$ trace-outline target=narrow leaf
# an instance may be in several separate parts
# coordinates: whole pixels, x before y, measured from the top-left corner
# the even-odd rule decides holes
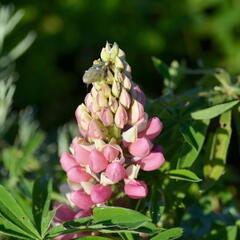
[[[198,182],[202,180],[193,172],[189,170],[185,169],[173,169],[175,170],[170,170],[168,173],[169,177],[172,179],[187,181],[192,182]]]
[[[132,228],[136,228],[138,227],[144,223],[150,221],[150,219],[144,215],[136,211],[130,209],[117,207],[96,207],[98,208],[94,208],[93,215],[94,221],[95,223],[104,222],[108,222],[112,224],[115,224],[119,226],[124,226]]]
[[[183,233],[183,229],[181,228],[172,228],[167,230],[166,230],[162,232],[161,232],[152,238],[150,239],[153,240],[172,240],[177,239],[181,237]]]
[[[196,138],[195,140],[196,134],[193,128],[192,127],[190,122],[187,123],[183,124],[180,127],[180,131],[186,142],[188,143],[197,151],[199,147]]]
[[[210,120],[204,120],[202,121],[194,121],[192,124],[192,128],[195,130],[191,133],[194,133],[194,138],[196,141],[198,145],[198,149],[196,152],[196,149],[191,146],[187,143],[185,143],[185,144],[182,149],[183,149],[180,153],[178,159],[177,167],[180,168],[190,168],[196,160],[202,148],[206,135],[206,134]]]
[[[34,237],[33,238],[37,239],[39,238],[39,234],[35,228],[35,227],[27,215],[12,196],[4,187],[0,185],[0,212],[3,217],[8,221],[13,223],[30,235]]]
[[[33,189],[33,203],[32,210],[33,214],[38,230],[41,234],[43,236],[47,230],[49,226],[49,222],[52,218],[47,216],[49,215],[48,214],[50,206],[51,195],[52,189],[52,181],[46,182],[42,181],[44,180],[37,180],[35,181]]]
[[[216,105],[211,107],[200,110],[192,113],[191,115],[193,119],[211,119],[216,117],[220,115],[233,107],[240,102],[238,101],[240,100],[235,100],[230,102]]]

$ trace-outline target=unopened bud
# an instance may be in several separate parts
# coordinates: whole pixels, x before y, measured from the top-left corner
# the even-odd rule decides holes
[[[127,110],[130,106],[131,102],[131,98],[129,94],[126,90],[127,89],[123,88],[122,89],[119,99],[120,102]]]
[[[98,120],[94,119],[90,121],[87,133],[87,136],[91,138],[103,139],[105,136],[105,131],[104,126],[101,125]]]
[[[118,45],[115,41],[111,49],[111,53],[110,56],[111,54],[111,59],[115,59],[118,55],[119,49]]]
[[[118,57],[116,57],[115,64],[115,66],[119,69],[124,69],[124,65],[122,60]]]
[[[103,92],[103,91],[100,90],[97,95],[97,104],[101,107],[99,108],[106,107],[108,106],[108,100],[105,96]]]
[[[132,86],[131,81],[129,77],[125,75],[123,82],[124,89],[125,88],[128,90],[130,90]]]
[[[120,83],[115,80],[114,79],[112,86],[112,92],[115,97],[119,97],[121,91],[121,87]]]
[[[116,125],[118,128],[122,128],[127,124],[128,120],[128,116],[126,111],[124,107],[120,104],[116,112],[114,120]]]
[[[129,116],[129,124],[133,125],[138,122],[138,121],[144,117],[144,108],[142,104],[135,100],[133,100],[133,103],[129,111],[128,118]]]
[[[108,108],[103,108],[100,113],[99,115],[100,119],[104,125],[105,126],[110,126],[113,122],[113,116],[112,111]]]
[[[118,102],[116,98],[111,96],[109,98],[109,106],[112,112],[115,113],[116,113],[116,112],[118,108]]]

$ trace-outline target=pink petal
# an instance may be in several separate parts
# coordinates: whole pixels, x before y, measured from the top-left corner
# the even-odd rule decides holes
[[[108,162],[107,160],[102,153],[95,149],[93,150],[92,150],[89,156],[89,166],[90,168],[93,172],[98,173],[102,171],[107,168]]]
[[[151,171],[155,170],[159,168],[164,164],[165,160],[162,150],[162,147],[160,146],[155,146],[152,150],[152,151],[149,155],[144,158],[140,160],[140,165],[142,170],[147,171]]]
[[[71,207],[66,204],[58,202],[55,202],[53,206],[53,208],[57,208],[56,213],[54,219],[56,221],[61,223],[62,222],[69,221],[74,219],[75,213]]]
[[[152,140],[160,134],[163,128],[163,124],[160,120],[159,118],[155,117],[150,119],[149,118],[146,129],[142,132],[139,135],[139,137],[143,136],[150,139],[151,140]]]
[[[74,138],[73,143],[72,141],[72,146],[76,160],[79,164],[84,165],[88,164],[88,160],[90,153],[90,151],[89,151],[82,145],[78,142],[78,138]]]
[[[106,159],[110,162],[111,162],[117,158],[119,154],[119,151],[117,149],[110,145],[105,145],[107,146],[104,146],[103,150],[103,154]]]
[[[135,142],[130,144],[128,148],[129,152],[134,156],[137,157],[141,157],[141,158],[146,156],[150,153],[152,146],[150,140],[144,137],[142,138],[138,138]]]
[[[76,191],[72,192],[70,198],[73,203],[78,207],[81,209],[87,209],[91,208],[94,204],[91,199],[90,195],[89,195],[83,191],[81,190]]]
[[[68,179],[72,182],[78,183],[82,182],[86,182],[90,180],[91,176],[92,175],[90,175],[82,168],[78,166],[78,167],[71,168],[67,173],[67,175]]]
[[[145,198],[147,195],[147,188],[146,184],[142,181],[132,180],[126,180],[124,188],[125,193],[131,198],[134,199],[138,199]]]
[[[116,183],[123,179],[126,175],[126,173],[125,169],[121,163],[117,162],[112,162],[114,163],[109,164],[106,169],[105,173],[106,177],[112,181],[114,183]]]
[[[111,196],[112,192],[110,187],[108,186],[104,186],[101,184],[96,184],[92,189],[91,194],[91,198],[94,203],[102,203],[108,200]]]
[[[64,170],[65,171],[67,172],[70,169],[74,167],[78,166],[78,165],[75,159],[72,155],[67,152],[63,152],[60,159],[61,166]]]

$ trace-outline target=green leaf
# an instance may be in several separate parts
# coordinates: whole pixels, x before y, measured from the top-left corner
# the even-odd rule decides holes
[[[74,221],[65,222],[65,223],[58,225],[49,230],[47,234],[48,237],[52,237],[52,238],[63,234],[72,233],[82,231],[87,229],[91,227],[92,220],[92,216],[88,217],[86,217],[74,220]]]
[[[240,102],[238,101],[240,100],[235,100],[227,103],[221,104],[220,104],[204,109],[194,112],[191,115],[193,119],[211,119],[216,117],[220,115],[233,107]]]
[[[215,132],[210,134],[206,145],[206,149],[204,159],[204,173],[205,179],[203,183],[203,188],[209,189],[208,188],[210,187],[221,177],[224,172],[226,161],[228,149],[230,142],[232,132],[231,123],[231,111],[230,111],[223,113],[220,117],[219,121],[219,125]]]
[[[33,197],[33,203],[32,210],[35,222],[40,233],[42,237],[43,237],[48,229],[53,216],[49,212],[51,198],[52,188],[52,181],[47,182],[39,179],[35,181],[33,189],[33,194],[32,199]]]
[[[170,170],[168,173],[169,177],[172,179],[187,181],[192,182],[198,182],[202,181],[195,173],[189,170],[185,169],[173,169],[175,170]]]
[[[122,239],[127,240],[134,240],[134,238],[132,234],[130,233],[119,233],[119,235],[120,235]]]
[[[183,146],[182,150],[179,155],[178,160],[177,167],[180,168],[190,168],[193,164],[197,158],[202,148],[206,135],[206,134],[210,120],[204,120],[202,121],[195,121],[192,123],[192,127],[194,130],[192,131],[194,138],[197,143],[198,147],[198,148],[197,152],[196,149],[191,146],[187,143]]]
[[[19,228],[21,229],[34,239],[39,239],[40,236],[35,227],[31,221],[28,216],[13,197],[12,196],[4,187],[0,185],[0,213],[6,220],[6,221],[10,222],[15,225]]]
[[[97,223],[105,222],[120,226],[124,226],[130,228],[136,228],[140,226],[146,222],[150,221],[150,219],[144,215],[136,211],[130,209],[118,207],[96,207],[98,208],[94,208],[93,213],[94,222]]]
[[[160,231],[156,227],[150,220],[149,218],[142,214],[133,210],[117,207],[96,207],[93,212],[93,216],[84,218],[77,219],[72,221],[66,222],[51,229],[48,233],[47,237],[55,237],[63,234],[80,232],[83,231],[98,231],[104,233],[132,233],[137,234],[141,233],[154,234]]]
[[[199,147],[197,142],[195,138],[196,134],[193,128],[192,127],[190,122],[186,123],[185,123],[180,126],[180,131],[186,142],[188,143],[197,151]]]
[[[177,239],[181,237],[183,233],[183,229],[181,228],[172,228],[167,230],[166,230],[162,232],[161,232],[152,238],[150,239],[153,240],[170,240]]]
[[[32,235],[23,230],[19,227],[10,221],[9,221],[4,217],[5,218],[0,217],[0,233],[3,233],[5,235],[14,237],[22,239],[35,239]]]

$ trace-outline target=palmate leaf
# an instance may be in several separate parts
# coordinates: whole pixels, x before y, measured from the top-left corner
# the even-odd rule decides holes
[[[31,221],[26,213],[8,191],[2,186],[0,186],[0,213],[2,216],[3,221],[1,221],[1,231],[5,233],[6,234],[10,234],[11,230],[16,234],[20,228],[19,234],[22,236],[23,232],[32,239],[41,239],[39,234],[35,227],[33,222]]]

